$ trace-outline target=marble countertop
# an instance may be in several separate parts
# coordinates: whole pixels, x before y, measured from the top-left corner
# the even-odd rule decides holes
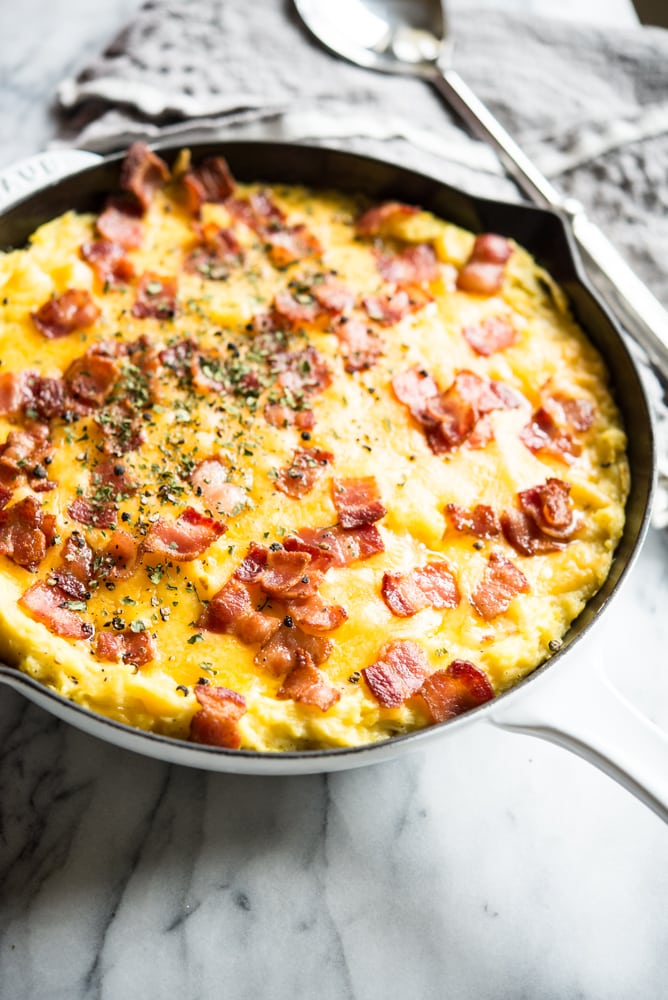
[[[76,1000],[179,997],[202,1000],[213,997],[340,1000],[475,998],[479,1000],[660,1000],[668,982],[668,829],[655,815],[602,773],[555,746],[480,724],[395,762],[341,774],[269,779],[210,774],[164,764],[109,746],[71,728],[2,687],[0,702],[0,997],[15,1000]],[[139,1],[23,0],[20,19],[7,3],[0,10],[1,166],[43,148],[55,129],[48,110],[55,85],[101,47],[132,12]],[[652,531],[615,607],[582,653],[606,662],[611,679],[641,711],[668,729],[667,639],[668,544],[665,536]],[[627,1],[588,3],[562,3],[561,16],[582,17],[599,10],[609,23],[632,24],[635,17]],[[550,3],[515,0],[514,8],[549,12]]]

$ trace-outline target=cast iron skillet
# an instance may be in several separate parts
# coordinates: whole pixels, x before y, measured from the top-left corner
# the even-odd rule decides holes
[[[456,734],[462,726],[485,720],[507,728],[528,731],[576,750],[626,785],[664,818],[668,818],[668,788],[665,783],[666,746],[661,733],[609,688],[590,662],[580,662],[575,681],[567,663],[574,662],[574,646],[598,619],[626,575],[645,535],[653,484],[654,456],[650,411],[640,378],[617,327],[585,278],[570,237],[558,215],[532,206],[508,204],[467,195],[430,177],[388,162],[324,148],[262,142],[230,142],[192,146],[193,160],[220,153],[227,158],[234,175],[241,180],[296,183],[367,194],[374,200],[396,199],[417,204],[474,232],[494,231],[513,238],[529,250],[565,290],[576,317],[607,362],[613,389],[626,426],[632,482],[625,529],[607,581],[569,630],[561,651],[517,686],[499,698],[449,722],[377,744],[357,748],[275,754],[201,746],[136,730],[83,709],[10,667],[0,666],[0,680],[62,719],[105,740],[167,761],[219,771],[265,774],[294,774],[345,769],[383,760],[422,746],[433,738]],[[106,194],[117,190],[122,154],[103,159],[78,150],[40,156],[0,175],[0,248],[20,247],[37,226],[67,210],[99,211]],[[160,154],[171,162],[179,148],[161,147]],[[587,688],[596,699],[597,713],[592,713]],[[605,734],[606,725],[612,729],[612,738]],[[622,746],[620,728],[627,735]]]

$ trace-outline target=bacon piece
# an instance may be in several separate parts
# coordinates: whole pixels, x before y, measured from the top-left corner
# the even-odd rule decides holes
[[[82,498],[77,498],[67,508],[69,516],[78,523],[88,526],[106,529],[113,527],[116,523],[118,510],[114,504],[103,502],[99,503],[92,499]]]
[[[142,209],[140,205],[126,197],[109,197],[106,201],[104,210],[98,217],[96,221],[96,227],[100,235],[109,242],[116,244],[127,250],[138,249],[143,241],[144,229],[142,221]]]
[[[235,571],[234,575],[236,579],[247,582],[255,581],[266,567],[268,551],[264,546],[259,545],[255,542],[251,542],[247,554]]]
[[[277,693],[277,699],[291,699],[300,703],[312,705],[325,712],[338,702],[341,696],[339,691],[332,687],[322,672],[316,667],[310,654],[303,649],[298,649],[296,653],[296,663],[285,679],[282,686]]]
[[[433,301],[433,297],[426,289],[414,284],[404,286],[390,292],[364,297],[363,304],[369,318],[385,326],[391,326],[398,322],[406,316],[423,308]]]
[[[94,651],[96,656],[102,661],[131,663],[136,666],[142,666],[154,660],[157,652],[156,644],[150,632],[145,629],[137,632],[127,629],[120,632],[101,632],[97,634]]]
[[[399,286],[416,285],[421,283],[434,281],[440,274],[437,258],[433,246],[426,243],[411,246],[396,254],[390,254],[380,251],[375,251],[376,264],[381,275],[385,280]]]
[[[494,691],[487,677],[471,662],[463,660],[453,660],[446,669],[439,670],[427,677],[419,691],[426,704],[432,723],[440,723],[472,709],[494,698]]]
[[[101,569],[98,574],[114,580],[131,578],[135,570],[139,552],[137,543],[131,534],[121,529],[113,531],[100,559]]]
[[[324,390],[331,384],[332,374],[322,355],[314,347],[308,347],[300,351],[284,352],[274,355],[271,360],[272,371],[278,374],[277,382],[279,386],[298,400],[308,399]]]
[[[253,192],[248,199],[229,198],[226,202],[226,206],[232,215],[239,219],[246,225],[257,233],[262,234],[267,231],[275,231],[280,230],[286,218],[285,214],[271,199],[266,191]]]
[[[333,453],[317,448],[295,450],[291,464],[280,470],[275,483],[276,488],[292,498],[299,499],[311,491],[328,466],[334,461]]]
[[[440,389],[432,376],[425,370],[414,368],[393,376],[392,387],[397,399],[408,407],[411,413],[418,422],[422,423],[428,420],[428,412],[430,404],[440,396]]]
[[[317,592],[305,600],[295,601],[288,601],[285,606],[286,613],[293,620],[294,624],[304,629],[313,631],[317,633],[333,631],[342,625],[348,618],[348,612],[341,605],[327,605]]]
[[[242,695],[224,687],[198,684],[194,688],[195,696],[201,708],[191,717],[190,738],[192,742],[231,749],[238,749],[242,743],[239,721],[246,711],[246,701]]]
[[[310,554],[302,551],[289,551],[285,549],[270,549],[267,554],[267,565],[258,578],[260,585],[266,594],[281,600],[305,600],[317,592],[321,579],[321,573],[310,568],[311,559]]]
[[[47,468],[51,461],[54,449],[49,437],[49,428],[40,424],[33,424],[29,430],[11,430],[4,444],[0,446],[0,484],[14,486],[26,482],[35,492],[44,492],[54,488],[56,484],[47,478]]]
[[[484,356],[488,356],[515,343],[518,336],[517,331],[507,320],[500,316],[491,316],[484,319],[477,325],[465,327],[462,331],[463,336],[476,353]]]
[[[105,400],[119,376],[120,370],[115,360],[93,351],[87,351],[84,355],[71,363],[64,374],[64,381],[70,393],[81,403],[92,406],[100,406]]]
[[[103,450],[106,455],[121,456],[140,447],[145,440],[145,434],[140,422],[136,406],[127,398],[107,406],[94,418],[100,428],[104,437]]]
[[[284,428],[295,425],[302,430],[312,430],[315,425],[315,416],[312,409],[304,409],[296,410],[287,405],[274,403],[266,405],[263,412],[264,419],[272,426],[280,428]]]
[[[177,311],[177,296],[178,288],[176,276],[160,276],[151,272],[145,272],[140,278],[137,290],[137,296],[132,308],[132,315],[141,319],[151,317],[162,320],[173,319]]]
[[[372,236],[381,235],[396,219],[416,214],[420,211],[418,207],[396,201],[388,201],[367,209],[355,222],[355,233],[360,236]]]
[[[82,289],[69,289],[60,295],[51,298],[36,311],[30,314],[33,322],[37,329],[48,339],[56,339],[92,325],[100,315],[100,310],[91,297],[89,291]]]
[[[297,654],[300,649],[307,652],[316,666],[322,664],[330,655],[333,645],[331,641],[323,636],[310,636],[294,625],[290,626],[281,624],[265,642],[255,657],[255,663],[267,670],[275,676],[280,676],[293,668],[297,662]]]
[[[511,602],[518,594],[528,592],[530,588],[528,581],[522,572],[500,552],[494,550],[490,556],[482,579],[471,596],[471,601],[478,614],[486,620],[490,620],[507,611]]]
[[[120,184],[121,188],[133,194],[137,199],[144,211],[148,209],[156,191],[170,179],[170,172],[167,164],[148,147],[145,143],[137,141],[130,146],[122,165],[120,176]]]
[[[61,559],[68,574],[86,585],[94,576],[93,563],[93,553],[84,536],[79,531],[74,531],[68,538],[63,547],[61,554]],[[60,570],[55,570],[53,575],[60,576]]]
[[[92,267],[100,281],[113,287],[125,284],[133,278],[135,273],[134,265],[125,254],[125,248],[119,244],[107,239],[84,242],[80,249],[82,259]]]
[[[383,646],[376,662],[363,669],[362,673],[369,688],[376,699],[383,707],[397,707],[419,690],[429,673],[429,665],[423,649],[411,640],[395,640]]]
[[[354,529],[346,530],[338,525],[330,528],[305,528],[296,533],[285,538],[283,544],[287,551],[302,551],[311,555],[311,569],[324,571],[331,566],[337,567],[349,565],[354,562],[364,560],[376,554],[384,551],[384,542],[375,524],[370,524]]]
[[[190,561],[201,556],[227,529],[226,525],[202,514],[188,506],[175,520],[162,518],[152,523],[142,545],[145,551],[164,555],[177,562]]]
[[[28,397],[25,403],[25,415],[47,421],[76,410],[75,401],[69,397],[63,380],[38,376],[28,372]]]
[[[544,453],[568,464],[581,452],[581,447],[572,435],[588,430],[593,424],[595,416],[594,406],[589,400],[556,395],[545,397],[542,406],[535,411],[530,422],[520,431],[519,438],[533,454]]]
[[[106,459],[98,464],[92,471],[91,482],[96,488],[96,493],[103,494],[109,498],[118,501],[134,495],[137,491],[137,485],[130,477],[126,466],[117,460]]]
[[[36,373],[25,371],[19,372],[4,372],[0,374],[0,416],[14,416],[18,414],[30,398],[29,383]]]
[[[375,477],[370,476],[361,478],[342,478],[333,477],[332,482],[332,498],[342,527],[346,529],[357,528],[374,523],[386,515],[387,509],[382,502]]]
[[[344,367],[348,373],[370,369],[376,362],[383,352],[383,343],[380,337],[361,319],[357,317],[343,318],[334,326],[333,331],[340,341],[345,362]]]
[[[83,620],[77,612],[69,607],[71,601],[67,593],[58,586],[50,586],[43,582],[38,582],[33,585],[19,598],[18,603],[32,618],[46,626],[52,633],[66,638],[79,639],[89,639],[93,634],[93,626]]]
[[[319,241],[309,230],[305,225],[301,223],[273,231],[269,228],[262,233],[262,237],[266,245],[271,262],[278,268],[285,268],[291,264],[306,258],[322,256],[323,248]]]
[[[246,505],[247,497],[246,491],[241,487],[227,481],[230,469],[223,459],[216,457],[212,457],[199,462],[190,476],[190,480],[195,489],[196,496],[201,496],[209,507],[221,514],[232,515]]]
[[[187,172],[182,179],[185,189],[187,205],[190,212],[194,215],[199,215],[203,203],[222,203],[235,192],[236,185],[225,159],[221,156],[203,158],[200,164]]]
[[[384,601],[393,614],[399,617],[410,617],[426,607],[432,607],[438,609],[455,608],[461,599],[454,575],[446,562],[431,562],[422,567],[417,567],[405,574],[397,573],[384,573],[381,590]]]
[[[12,497],[12,491],[6,487],[0,486],[0,511],[4,508]]]
[[[501,531],[501,525],[498,517],[493,508],[487,505],[476,505],[470,511],[454,503],[447,503],[445,511],[455,530],[483,539],[488,539],[499,535]]]
[[[33,495],[27,495],[23,499],[0,511],[0,553],[5,555],[18,565],[34,572],[45,557],[47,549],[53,542],[56,532],[56,520],[53,515],[44,513],[38,500]]]
[[[512,253],[512,248],[509,242],[502,236],[487,233],[480,235],[476,239],[469,259],[460,271],[457,280],[457,288],[474,294],[491,295],[502,289],[506,263]]]
[[[563,549],[565,545],[572,537],[578,523],[569,497],[570,485],[558,479],[549,478],[546,483],[518,493],[519,510],[510,510],[502,515],[503,532],[507,540],[519,553],[527,556]]]
[[[240,580],[232,577],[212,598],[198,620],[198,627],[212,632],[235,635],[244,643],[262,643],[267,641],[280,626],[280,620],[256,611],[247,588]]]
[[[187,272],[199,274],[209,280],[224,280],[228,277],[233,266],[238,265],[243,261],[244,256],[242,248],[231,229],[219,228],[213,236],[209,236],[190,252],[185,259],[184,267]]]

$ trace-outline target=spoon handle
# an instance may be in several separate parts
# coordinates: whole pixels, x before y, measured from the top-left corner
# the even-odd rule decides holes
[[[494,148],[508,173],[518,185],[534,202],[557,211],[568,221],[592,280],[606,296],[606,300],[619,321],[646,351],[652,360],[664,374],[668,372],[668,314],[661,304],[633,271],[600,229],[588,219],[580,204],[563,196],[537,168],[493,115],[454,69],[448,68],[439,69],[432,79],[435,86],[472,132]]]

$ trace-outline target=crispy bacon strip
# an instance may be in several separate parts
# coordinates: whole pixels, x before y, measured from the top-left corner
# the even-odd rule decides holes
[[[511,510],[503,513],[501,521],[504,534],[507,540],[520,554],[528,556],[562,549],[573,536],[578,523],[569,494],[571,485],[555,478],[549,478],[544,484],[527,489],[518,493],[519,510]]]
[[[507,611],[512,601],[518,594],[528,592],[530,588],[528,581],[522,572],[500,552],[494,550],[490,556],[482,579],[471,596],[471,601],[478,614],[486,620],[490,620]]]
[[[317,593],[304,600],[294,601],[287,601],[285,607],[288,617],[292,619],[294,624],[308,631],[320,633],[336,630],[347,620],[348,614],[345,608],[339,605],[327,605],[319,594]]]
[[[419,207],[396,201],[389,201],[370,207],[355,221],[355,231],[357,235],[364,237],[382,235],[395,219],[416,214],[420,211]]]
[[[427,243],[423,243],[408,247],[397,254],[389,254],[383,251],[375,251],[376,264],[381,275],[385,280],[399,286],[407,286],[417,285],[423,282],[429,283],[437,279],[440,273],[437,259],[433,246]]]
[[[501,316],[489,316],[476,325],[464,327],[462,331],[463,336],[476,353],[484,356],[488,356],[517,342],[518,334],[516,330],[509,321]]]
[[[190,731],[191,742],[233,749],[238,749],[241,745],[241,733],[239,727],[239,721],[246,711],[246,701],[242,695],[224,687],[198,684],[194,688],[195,696],[201,708],[192,717]]]
[[[0,511],[0,554],[5,555],[18,565],[32,572],[36,570],[45,557],[47,549],[52,543],[56,533],[56,519],[54,515],[44,513],[38,500],[33,495],[29,495]]]
[[[133,278],[135,273],[133,264],[125,254],[125,248],[119,244],[107,239],[84,242],[79,250],[83,260],[91,266],[102,283],[113,287],[126,284]]]
[[[148,209],[156,191],[170,179],[170,172],[167,164],[144,143],[136,141],[129,148],[121,168],[120,183],[121,188],[133,194],[137,199],[144,211]]]
[[[137,296],[132,308],[132,315],[141,319],[151,317],[163,320],[173,319],[177,312],[177,299],[178,285],[176,276],[160,276],[151,272],[145,272],[140,278],[137,290]]]
[[[433,297],[429,291],[417,284],[403,286],[388,292],[365,297],[363,301],[364,308],[370,319],[379,323],[384,326],[391,326],[398,322],[406,316],[427,306],[433,301]]]
[[[54,634],[65,638],[80,639],[89,639],[93,634],[93,625],[82,620],[78,613],[69,607],[71,600],[67,593],[58,586],[50,586],[43,582],[37,582],[29,588],[19,599],[18,604],[34,619],[43,624]]]
[[[456,580],[448,564],[444,562],[431,562],[422,567],[417,567],[405,574],[397,573],[384,573],[381,592],[386,605],[397,617],[410,617],[426,607],[432,607],[438,609],[454,608],[459,604],[460,596]]]
[[[151,525],[142,546],[146,552],[156,553],[167,556],[175,562],[190,561],[200,557],[227,529],[226,525],[202,514],[188,506],[175,520],[160,518]]]
[[[85,405],[96,407],[101,406],[116,382],[120,374],[120,369],[116,361],[93,350],[89,350],[81,357],[73,361],[66,370],[63,378],[68,391],[76,400]]]
[[[118,510],[114,503],[103,502],[99,503],[91,499],[81,497],[76,499],[68,506],[67,510],[70,517],[79,523],[87,526],[107,529],[115,526],[117,520]]]
[[[470,511],[454,503],[448,503],[445,509],[448,517],[455,530],[483,539],[487,539],[497,536],[501,533],[501,524],[497,515],[493,508],[487,505],[475,505]]]
[[[383,707],[397,707],[419,690],[429,673],[429,665],[423,649],[417,644],[409,640],[394,640],[381,648],[378,661],[363,669],[362,673],[369,688],[376,699]]]
[[[471,662],[463,660],[453,660],[446,669],[439,670],[427,677],[419,691],[426,704],[432,723],[440,723],[472,709],[494,698],[494,691],[487,677]]]
[[[197,623],[199,628],[218,633],[235,635],[244,643],[265,643],[279,627],[280,620],[256,611],[247,588],[241,580],[232,577],[213,597],[204,610]]]
[[[102,661],[131,663],[137,666],[142,666],[155,659],[157,649],[155,641],[151,633],[146,630],[137,632],[127,629],[119,632],[101,632],[97,634],[94,650],[96,657]]]
[[[460,271],[457,280],[457,288],[470,293],[489,296],[501,290],[503,283],[506,263],[512,253],[512,248],[509,242],[504,237],[488,233],[480,235],[476,239],[469,259]]]
[[[275,676],[283,675],[297,664],[297,654],[299,650],[306,651],[312,659],[316,666],[322,664],[329,656],[333,647],[332,641],[321,635],[308,635],[294,625],[281,624],[263,644],[255,657],[255,663],[267,670]]]
[[[227,481],[229,467],[225,461],[217,456],[213,456],[198,463],[191,475],[190,480],[197,496],[201,496],[209,507],[220,514],[231,515],[238,513],[246,505],[247,499],[246,491],[241,487]]]
[[[236,185],[225,159],[221,156],[204,158],[199,165],[189,170],[183,177],[183,184],[185,189],[188,208],[193,215],[199,215],[203,203],[222,203],[235,192]]]
[[[375,364],[383,352],[383,341],[369,324],[357,316],[342,318],[334,324],[332,332],[336,335],[340,342],[344,359],[344,365],[345,371],[351,373],[369,369]]]
[[[260,585],[267,595],[288,601],[303,601],[315,594],[321,582],[322,574],[310,567],[311,557],[309,553],[301,551],[289,551],[285,549],[268,550],[266,566],[258,578]]]
[[[312,490],[327,468],[334,460],[334,453],[317,448],[295,450],[291,464],[279,471],[275,484],[276,488],[292,498],[299,499],[308,494]]]
[[[0,446],[0,485],[15,486],[26,483],[36,492],[43,492],[53,489],[56,484],[48,479],[48,469],[54,453],[54,448],[50,439],[48,426],[34,423],[29,430],[11,430],[4,444]]]
[[[311,555],[311,569],[324,571],[331,566],[347,566],[354,562],[364,560],[384,551],[384,542],[375,524],[368,524],[359,528],[347,530],[338,525],[331,528],[304,528],[284,539],[284,547],[289,551],[303,551]]]
[[[574,438],[575,434],[584,432],[592,427],[595,416],[595,409],[591,402],[583,398],[572,398],[557,395],[545,397],[542,405],[534,413],[530,422],[520,431],[519,438],[532,453],[549,455],[568,464],[581,452],[581,446]]]
[[[56,339],[67,335],[75,331],[86,328],[94,323],[100,315],[100,310],[91,297],[89,291],[82,289],[69,289],[61,294],[50,299],[40,307],[37,311],[30,314],[35,327],[48,339]]]
[[[314,706],[325,712],[338,702],[341,696],[340,692],[331,686],[323,673],[316,667],[310,654],[305,649],[298,649],[296,653],[296,663],[285,679],[282,686],[277,693],[277,699],[291,699],[297,702]]]
[[[104,210],[98,217],[96,221],[96,227],[100,235],[106,240],[127,250],[137,249],[142,245],[144,232],[141,205],[126,197],[109,197],[106,202]]]
[[[333,477],[332,482],[332,498],[342,527],[346,529],[357,528],[372,524],[386,515],[387,509],[382,502],[375,477],[370,476],[361,478],[343,478]]]
[[[0,372],[0,416],[15,416],[20,412],[30,396],[29,381],[36,373],[26,371],[16,372]]]
[[[274,266],[280,269],[307,258],[321,257],[323,252],[322,245],[315,235],[302,223],[275,230],[267,229],[262,234],[262,238],[266,246],[269,257]]]
[[[234,575],[236,579],[246,582],[256,581],[262,572],[266,567],[267,563],[268,549],[254,542],[251,542],[246,556],[235,570]]]
[[[242,248],[235,235],[231,229],[219,228],[213,235],[209,235],[186,256],[184,267],[187,272],[199,274],[209,280],[224,280],[228,277],[233,266],[238,265],[243,261],[244,255]]]

